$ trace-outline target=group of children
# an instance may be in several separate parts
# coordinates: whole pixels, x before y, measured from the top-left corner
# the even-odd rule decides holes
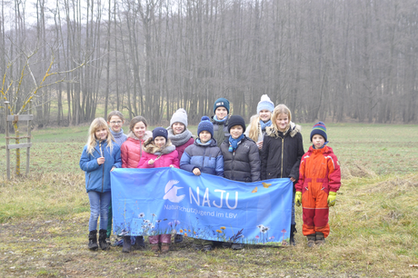
[[[294,193],[290,231],[290,244],[295,245],[294,236],[296,229],[294,205],[303,205],[303,234],[308,238],[308,246],[322,244],[329,233],[328,208],[335,204],[336,193],[340,186],[340,169],[337,159],[328,144],[325,123],[319,122],[313,126],[310,138],[313,144],[305,155],[300,126],[293,124],[290,109],[283,104],[275,106],[267,95],[263,95],[257,106],[257,114],[252,117],[247,129],[244,120],[240,115],[229,115],[230,109],[229,101],[224,98],[217,99],[213,107],[214,115],[211,120],[207,115],[202,117],[197,130],[197,136],[194,140],[192,133],[187,128],[187,113],[183,108],[179,109],[172,115],[169,128],[157,127],[151,132],[147,130],[148,125],[146,119],[141,116],[134,117],[130,122],[128,136],[124,134],[122,127],[125,121],[123,115],[117,111],[110,112],[107,122],[102,118],[97,118],[91,123],[87,144],[83,150],[80,161],[80,168],[85,171],[87,192],[90,200],[89,241],[88,247],[92,250],[109,250],[109,243],[106,239],[110,236],[111,222],[110,172],[115,168],[144,168],[175,167],[191,172],[197,176],[203,173],[217,175],[234,181],[249,182],[278,178],[289,178],[293,183]],[[165,253],[170,250],[171,234],[148,237],[152,251]],[[131,249],[145,249],[145,244],[143,236],[133,237],[128,235],[123,237],[123,252],[129,253]],[[194,239],[194,246],[196,250],[210,251],[215,242]],[[230,248],[237,250],[242,249],[244,245],[235,243]],[[99,239],[97,244],[97,220],[100,215]],[[174,242],[178,243],[183,240],[182,235],[176,235]]]

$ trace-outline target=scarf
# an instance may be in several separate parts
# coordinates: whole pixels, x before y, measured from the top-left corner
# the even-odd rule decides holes
[[[120,132],[116,133],[112,130],[110,128],[110,131],[115,139],[116,140],[120,138],[122,138],[123,134],[124,136],[123,129],[120,130]]]
[[[215,116],[214,114],[213,119],[217,124],[223,124],[228,118],[228,116],[227,116],[223,119],[222,120],[218,120],[216,114]]]
[[[167,129],[168,133],[168,137],[171,141],[174,146],[181,146],[188,142],[192,136],[192,133],[186,128],[182,133],[174,135],[172,128],[169,128]]]
[[[244,137],[244,134],[240,134],[242,135],[236,139],[233,139],[232,136],[229,136],[229,147],[228,151],[232,153],[233,152],[237,149],[238,145]]]
[[[200,139],[198,137],[195,141],[197,142],[195,143],[201,146],[206,146],[211,144],[212,140],[213,139],[211,139],[205,143],[202,143]]]
[[[267,130],[266,129],[266,127],[273,125],[272,124],[271,120],[267,121],[268,122],[264,122],[261,120],[259,121],[262,132],[263,131]]]

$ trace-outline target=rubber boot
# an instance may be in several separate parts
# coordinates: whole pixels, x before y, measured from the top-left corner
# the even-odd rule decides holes
[[[109,245],[106,240],[107,232],[108,231],[104,229],[100,229],[102,230],[99,230],[99,244],[101,249],[103,250],[107,250],[109,249]]]
[[[125,253],[129,253],[131,250],[131,237],[129,236],[124,236],[123,239],[123,245],[122,252]]]
[[[139,236],[135,237],[135,242],[133,246],[133,249],[136,250],[144,250],[145,248],[145,244],[143,236]]]
[[[161,243],[161,253],[168,253],[170,248],[170,243]]]
[[[96,251],[98,249],[97,238],[97,230],[94,230],[89,232],[89,239],[88,248],[93,251]]]
[[[325,240],[324,235],[322,232],[316,232],[316,235],[315,244],[320,245],[325,244]]]
[[[296,245],[295,241],[294,234],[297,233],[296,226],[296,224],[292,225],[291,224],[290,239],[289,241],[291,246],[295,246]]]

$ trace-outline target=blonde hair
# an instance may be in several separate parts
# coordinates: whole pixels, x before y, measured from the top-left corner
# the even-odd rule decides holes
[[[273,125],[275,130],[279,130],[276,121],[277,117],[281,114],[285,114],[289,117],[289,121],[287,126],[286,129],[288,129],[289,128],[292,117],[291,116],[291,112],[289,108],[284,104],[279,104],[274,108],[273,113],[271,118],[272,122],[272,126]]]
[[[111,141],[115,141],[115,140],[104,118],[99,117],[99,118],[94,119],[90,126],[88,133],[87,148],[87,153],[92,154],[97,144],[96,140],[97,140],[95,133],[99,128],[105,128],[107,131],[108,135],[106,140],[108,148],[110,148],[110,153],[114,152],[113,151],[113,142]]]
[[[259,124],[260,119],[259,115],[254,115],[250,123],[250,128],[248,133],[248,137],[254,141],[257,142],[258,140],[260,128],[260,122]]]

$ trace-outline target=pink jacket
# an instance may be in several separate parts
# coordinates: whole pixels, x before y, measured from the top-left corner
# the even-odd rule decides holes
[[[122,164],[122,168],[137,168],[139,162],[141,157],[144,153],[143,146],[145,140],[152,136],[151,132],[147,131],[145,135],[144,136],[143,140],[134,137],[132,133],[129,133],[127,140],[122,144],[121,149]]]
[[[136,168],[153,168],[168,167],[172,165],[177,168],[179,168],[179,162],[178,153],[174,145],[172,145],[170,141],[162,151],[162,155],[153,154],[159,150],[153,143],[152,138],[150,138],[144,142],[144,151],[140,160]],[[155,161],[152,165],[148,164],[148,161],[152,159]]]

